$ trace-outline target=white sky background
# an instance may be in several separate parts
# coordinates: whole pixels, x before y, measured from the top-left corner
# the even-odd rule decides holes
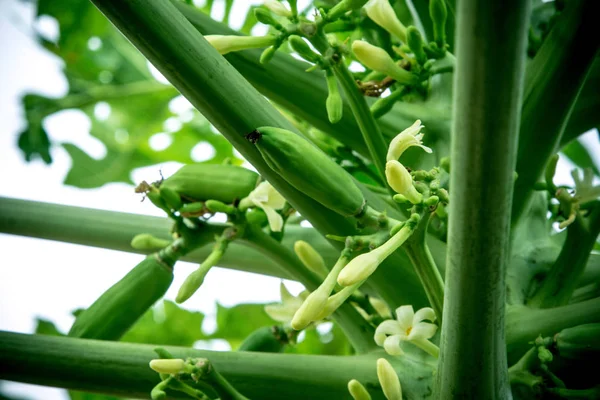
[[[67,84],[61,72],[61,61],[46,51],[35,42],[33,34],[33,7],[13,0],[0,0],[0,133],[0,167],[1,175],[0,196],[34,200],[125,212],[165,216],[148,202],[140,203],[140,196],[134,194],[131,186],[123,184],[110,184],[98,189],[84,190],[64,186],[62,182],[70,166],[70,158],[61,147],[52,147],[53,164],[49,167],[39,160],[26,164],[16,144],[18,133],[25,127],[19,98],[27,92],[59,97],[67,92]],[[43,240],[0,234],[0,247],[4,258],[0,266],[0,330],[32,333],[35,327],[35,317],[41,317],[55,322],[62,331],[67,331],[72,323],[71,310],[89,306],[101,293],[117,281],[141,260],[140,255]],[[258,275],[216,268],[211,271],[202,289],[185,304],[186,308],[202,311],[207,314],[205,329],[214,329],[215,301],[227,306],[245,302],[267,302],[279,300],[279,280]],[[47,119],[46,127],[53,143],[67,141],[75,144],[94,156],[101,157],[104,151],[102,145],[89,135],[89,122],[78,112],[66,111]],[[67,399],[64,390],[6,382],[2,382],[2,390],[9,394],[26,396],[31,399]],[[175,273],[175,278],[166,298],[174,301],[177,290],[189,272],[195,268],[194,264],[178,263]],[[231,19],[240,25],[246,8],[261,1],[238,1]],[[154,179],[159,167],[149,167],[134,172],[134,180]],[[571,183],[569,164],[561,158],[559,183]],[[596,132],[589,132],[584,139],[600,153]],[[212,349],[226,350],[229,346],[225,343],[212,343]],[[175,170],[176,164],[162,167],[166,175]],[[287,285],[295,292],[299,291],[300,285]],[[52,31],[52,24],[39,27]]]

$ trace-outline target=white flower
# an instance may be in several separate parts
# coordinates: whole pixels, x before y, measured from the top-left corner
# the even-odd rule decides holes
[[[248,199],[256,206],[264,210],[267,216],[270,228],[274,232],[281,232],[283,225],[283,217],[275,211],[284,207],[286,201],[284,197],[279,194],[268,182],[264,181],[257,186],[248,196]]]
[[[395,160],[391,160],[386,163],[386,170],[385,168],[386,179],[390,187],[396,192],[404,196],[413,204],[417,204],[421,203],[423,198],[422,194],[417,191],[413,185],[413,180],[407,169],[399,162]]]
[[[432,149],[422,144],[422,139],[424,135],[421,131],[424,126],[422,125],[420,120],[416,120],[416,122],[408,128],[399,133],[391,142],[389,146],[386,161],[398,160],[405,150],[412,146],[420,147],[428,153],[432,153]]]
[[[264,36],[249,36],[227,35],[207,35],[203,37],[222,55],[232,52],[248,49],[268,47],[274,44],[276,40],[275,36],[270,35]]]
[[[388,0],[370,0],[364,7],[366,12],[370,19],[406,44],[406,27],[400,22]]]
[[[382,322],[377,328],[375,334],[375,341],[379,346],[383,346],[386,352],[391,355],[400,355],[404,353],[401,347],[403,341],[409,341],[421,347],[422,344],[435,335],[437,329],[437,325],[423,321],[427,320],[431,321],[435,321],[435,313],[432,308],[422,308],[415,313],[412,306],[400,306],[396,311],[396,320],[387,320]],[[431,343],[430,346],[435,346]]]
[[[578,202],[582,204],[600,198],[600,185],[594,185],[593,180],[594,176],[592,168],[587,168],[583,170],[583,178],[581,177],[580,170],[575,169],[571,171],[571,174],[575,183],[575,196]]]
[[[266,7],[272,12],[277,15],[288,18],[292,16],[292,12],[286,7],[283,4],[276,0],[265,0],[264,3],[265,7]]]
[[[390,363],[385,358],[381,358],[377,360],[377,372],[378,378],[385,396],[389,400],[402,400],[402,391],[399,379],[395,371]]]
[[[271,304],[264,307],[265,311],[273,320],[284,323],[289,323],[297,311],[302,305],[307,294],[305,291],[296,296],[291,295],[285,286],[282,281],[280,284],[280,288],[281,304]]]
[[[397,65],[388,53],[383,49],[361,40],[357,40],[352,43],[352,49],[355,56],[362,64],[371,69],[388,75],[399,83],[408,84],[415,82],[415,76]]]

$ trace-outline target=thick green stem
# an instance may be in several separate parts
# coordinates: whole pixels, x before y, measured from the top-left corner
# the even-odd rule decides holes
[[[533,297],[527,302],[528,306],[536,308],[549,308],[567,304],[573,293],[576,289],[580,278],[586,266],[588,259],[600,232],[600,206],[595,208],[589,218],[578,216],[572,224],[568,226],[566,239],[560,254],[540,287]]]
[[[100,393],[132,398],[149,398],[150,391],[159,381],[159,375],[148,367],[148,363],[157,357],[153,350],[156,346],[114,342],[0,332],[0,379]],[[348,398],[347,385],[348,381],[357,377],[367,386],[375,399],[383,400],[376,374],[376,360],[382,353],[360,356],[344,357],[248,352],[217,352],[178,347],[165,347],[176,358],[207,358],[224,377],[242,393],[251,399],[270,400],[303,400],[307,399],[324,400]],[[392,361],[401,376],[407,377],[401,384],[406,398],[423,399],[430,388],[432,369],[422,360],[404,358]]]
[[[512,220],[513,226],[518,222],[530,199],[533,187],[541,175],[550,156],[557,152],[561,137],[600,45],[600,36],[597,32],[597,17],[600,13],[600,2],[593,0],[577,0],[565,3],[565,9],[561,14],[533,61],[528,65],[524,95],[516,170],[518,174],[515,189]]]
[[[600,297],[582,302],[554,308],[540,309],[535,309],[524,306],[509,306],[507,310],[506,319],[506,340],[509,362],[516,362],[530,346],[528,343],[533,340],[539,335],[546,336],[552,336],[562,330],[571,327],[584,324],[600,322]]]
[[[261,230],[253,227],[248,227],[244,240],[251,246],[253,246],[259,251],[284,267],[293,274],[293,277],[301,282],[310,290],[316,289],[321,283],[320,279],[305,267],[292,251],[282,246],[276,241]],[[377,347],[374,341],[374,329],[358,312],[352,305],[347,303],[338,308],[334,316],[336,321],[344,331],[353,346],[358,353],[364,353]]]
[[[426,242],[427,234],[427,227],[429,223],[430,214],[426,214],[420,221],[414,233],[408,240],[403,247],[408,255],[423,286],[427,295],[429,301],[436,314],[437,319],[441,323],[442,319],[444,292],[444,283],[439,270],[430,252]]]
[[[444,306],[444,322],[442,326],[441,353],[435,390],[438,399],[511,399],[508,380],[505,343],[504,339],[505,273],[508,255],[510,215],[519,118],[524,70],[526,36],[530,5],[526,0],[486,1],[465,0],[459,3],[457,13],[457,66],[455,74],[454,115],[451,158],[452,162],[450,182],[451,192]]]

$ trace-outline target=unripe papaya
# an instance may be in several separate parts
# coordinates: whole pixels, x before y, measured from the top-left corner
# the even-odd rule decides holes
[[[135,322],[158,300],[163,297],[173,280],[173,265],[161,260],[154,254],[147,257],[133,268],[128,274],[106,291],[88,308],[78,315],[68,334],[72,337],[105,340],[117,340],[124,335]]]
[[[561,357],[572,359],[597,359],[600,354],[600,323],[591,323],[577,326],[563,330],[555,336],[556,346]]]
[[[180,195],[182,199],[188,202],[212,199],[227,203],[231,203],[238,199],[246,197],[257,185],[260,177],[257,173],[242,167],[230,165],[204,164],[192,164],[184,166],[167,179],[160,184],[160,189],[166,188],[174,191]]]
[[[309,142],[295,133],[284,129],[272,127],[261,127],[247,135],[248,140],[254,143],[268,165],[272,169],[298,190],[317,201],[326,207],[344,216],[353,216],[361,214],[366,204],[362,193],[348,173],[340,166]]]
[[[286,344],[287,338],[282,328],[278,326],[268,326],[259,328],[251,333],[242,343],[237,351],[249,351],[273,353],[277,353],[282,352]]]

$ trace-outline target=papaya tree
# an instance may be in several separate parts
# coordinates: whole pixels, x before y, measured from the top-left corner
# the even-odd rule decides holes
[[[600,390],[593,366],[600,350],[600,190],[596,157],[579,137],[600,124],[598,2],[591,0],[546,1],[402,0],[326,0],[307,2],[269,0],[250,8],[239,31],[228,26],[238,4],[225,0],[223,21],[210,18],[213,0],[200,7],[181,0],[71,0],[60,2],[38,0],[37,12],[57,19],[61,30],[57,43],[40,38],[46,48],[63,59],[70,90],[62,99],[29,94],[22,99],[28,125],[17,141],[27,159],[38,157],[49,163],[51,142],[43,127],[43,118],[65,109],[80,109],[91,117],[93,135],[105,144],[108,154],[98,161],[73,144],[63,144],[74,162],[64,182],[84,189],[122,181],[167,215],[159,218],[5,198],[0,200],[1,232],[140,253],[140,262],[77,316],[66,335],[44,326],[34,335],[0,332],[0,378],[126,398],[259,399],[598,399]],[[218,331],[209,336],[198,329],[202,316],[165,301],[166,324],[154,321],[152,307],[171,285],[179,259],[200,263],[179,288],[175,303],[184,303],[202,289],[214,265],[299,281],[306,290],[293,296],[282,283],[280,303],[218,309]],[[149,144],[150,137],[175,115],[168,105],[181,95],[198,111],[170,130],[171,146],[156,152]],[[186,164],[170,176],[132,183],[131,170],[168,161]],[[217,352],[194,349],[191,344],[201,338],[227,338],[235,351]],[[555,175],[559,156],[574,163],[573,185],[558,184]],[[210,144],[215,154],[203,162],[194,162],[189,151],[200,142]],[[157,82],[145,63],[150,62],[171,84]],[[99,104],[112,110],[106,119],[94,114]],[[323,335],[324,323],[334,327]]]

